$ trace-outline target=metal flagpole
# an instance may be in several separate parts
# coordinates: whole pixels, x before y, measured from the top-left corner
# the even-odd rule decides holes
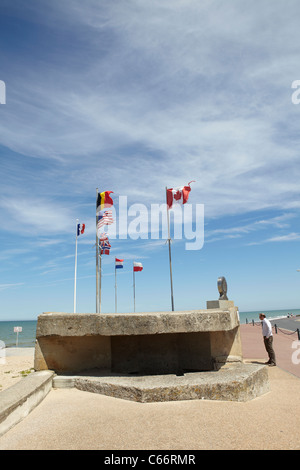
[[[102,262],[101,247],[99,247],[99,313],[101,313],[101,289],[102,271]]]
[[[168,204],[167,206],[167,211],[168,229],[168,235],[169,253],[169,258],[170,272],[170,276],[171,294],[171,299],[172,311],[174,311],[174,303],[173,290],[172,271],[171,251],[171,247],[170,228],[169,211]],[[167,186],[166,188],[166,203],[167,201]]]
[[[116,272],[117,272],[116,266],[116,262],[115,264],[115,313],[117,313],[117,276]]]
[[[74,313],[76,313],[76,292],[77,274],[77,247],[78,229],[78,224],[79,220],[77,218],[76,220],[76,233],[75,250],[75,266],[74,283]]]
[[[98,191],[98,187],[96,190],[96,313],[99,313],[99,247],[98,242],[99,244],[98,238],[97,221],[98,223],[97,216],[97,209]]]
[[[135,303],[135,276],[134,265],[134,261],[133,263],[133,289],[134,305],[134,313],[135,311],[136,306]]]

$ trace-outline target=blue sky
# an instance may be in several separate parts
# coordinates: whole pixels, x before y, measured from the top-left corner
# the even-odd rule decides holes
[[[193,180],[189,203],[205,205],[205,241],[202,250],[186,251],[184,241],[173,241],[172,252],[175,310],[205,308],[206,301],[218,298],[217,277],[226,276],[229,296],[242,311],[299,308],[300,302],[300,245],[300,170],[299,147],[300,107],[292,102],[292,82],[300,79],[298,41],[300,6],[298,0],[254,0],[250,2],[238,0],[144,0],[112,1],[80,0],[10,1],[2,0],[0,10],[0,79],[6,83],[6,104],[0,104],[1,219],[0,246],[0,319],[34,319],[44,311],[73,311],[75,220],[86,223],[86,232],[78,240],[77,312],[95,312],[95,188],[114,191],[115,204],[120,196],[128,196],[128,204],[141,203],[147,207],[165,202],[165,187],[182,186]],[[164,240],[112,240],[112,253],[103,260],[102,312],[114,312],[114,256],[125,259],[124,269],[118,271],[118,311],[132,311],[132,260],[141,261],[145,269],[136,275],[136,309],[142,311],[170,310],[168,248]]]

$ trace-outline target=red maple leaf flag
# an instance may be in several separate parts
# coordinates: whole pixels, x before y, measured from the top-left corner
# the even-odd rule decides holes
[[[167,189],[167,204],[169,210],[172,206],[174,201],[178,203],[185,204],[188,200],[191,189],[190,184],[194,181],[190,181],[187,186],[185,186],[178,188],[171,188]]]

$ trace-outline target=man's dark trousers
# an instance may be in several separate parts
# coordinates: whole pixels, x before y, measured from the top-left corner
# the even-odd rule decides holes
[[[274,353],[273,344],[273,336],[271,336],[268,338],[264,336],[264,341],[265,347],[269,357],[269,363],[274,364],[276,364],[275,351]]]

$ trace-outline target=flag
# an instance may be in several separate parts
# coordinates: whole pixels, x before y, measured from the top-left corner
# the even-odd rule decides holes
[[[110,253],[110,247],[108,248],[101,248],[101,256],[102,254],[109,255]]]
[[[115,258],[115,269],[119,269],[123,268],[123,265],[124,259],[119,259]]]
[[[99,235],[99,246],[101,255],[103,254],[108,255],[110,254],[111,244],[110,246],[109,239],[106,233],[105,232]]]
[[[109,242],[108,238],[106,239],[99,240],[99,246],[102,248],[106,248],[110,249],[111,247],[110,243]]]
[[[101,241],[108,240],[108,238],[107,233],[103,232],[101,235],[100,233],[98,237],[99,239],[99,244]]]
[[[138,262],[133,262],[133,271],[135,272],[142,271],[143,269],[142,263]]]
[[[77,236],[79,236],[79,235],[84,233],[85,228],[85,224],[77,224]]]
[[[105,225],[109,225],[113,224],[114,221],[112,215],[112,211],[100,211],[98,216],[97,229],[99,229],[103,226]]]
[[[188,201],[190,190],[191,192],[190,184],[194,181],[191,181],[188,185],[183,187],[177,188],[173,188],[167,189],[167,205],[169,210],[172,206],[174,201],[179,203],[184,204]]]
[[[98,194],[96,206],[96,213],[97,213],[105,208],[111,207],[113,205],[113,201],[110,195],[114,191],[105,191]]]

